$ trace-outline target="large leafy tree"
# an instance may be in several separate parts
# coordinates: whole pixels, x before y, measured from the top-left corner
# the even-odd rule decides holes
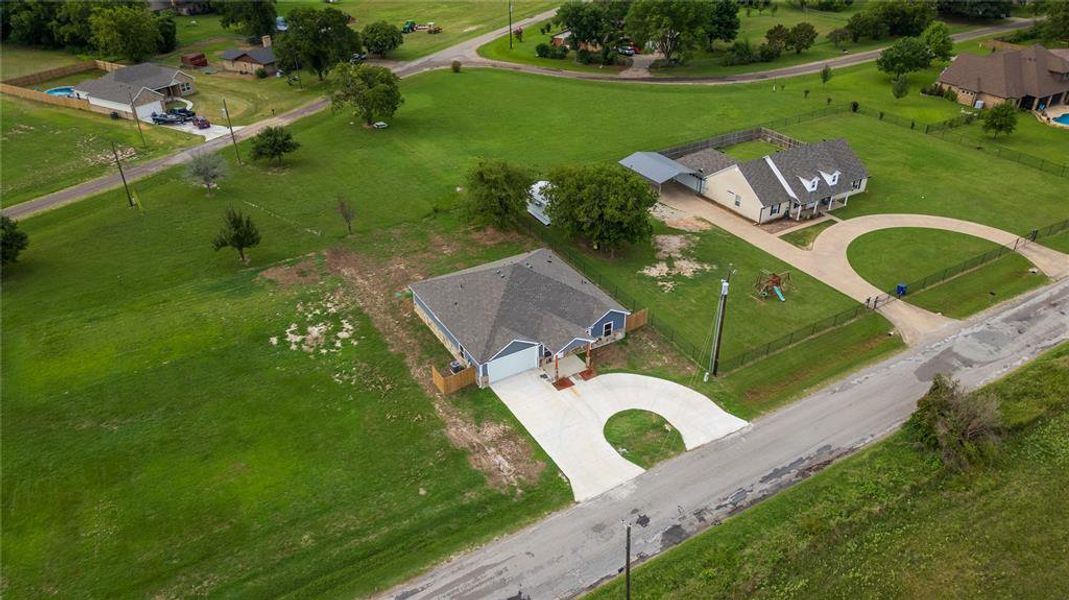
[[[351,108],[360,115],[365,124],[369,125],[378,119],[383,119],[392,116],[404,101],[399,88],[399,78],[391,71],[384,67],[361,64],[340,63],[333,68],[328,77],[328,82],[332,90],[331,100],[333,109]]]
[[[154,15],[145,8],[136,8],[125,6],[111,6],[104,8],[99,8],[93,11],[89,18],[92,35],[92,42],[95,48],[103,54],[120,56],[134,62],[139,62],[155,54],[162,41],[160,30]]]
[[[466,175],[466,210],[471,221],[479,225],[491,225],[501,228],[513,226],[524,214],[529,191],[533,178],[527,170],[520,166],[498,159],[483,159],[479,161]]]
[[[938,11],[942,14],[961,17],[969,19],[1001,19],[1010,15],[1013,7],[1013,0],[938,0]]]
[[[296,65],[313,70],[321,81],[333,66],[346,61],[362,46],[359,34],[348,26],[349,16],[334,8],[319,9],[301,6],[293,9],[288,16],[288,30],[280,36],[275,48],[281,64],[292,68]]]
[[[651,239],[652,232],[649,211],[657,201],[657,195],[644,178],[617,165],[602,165],[560,167],[550,174],[549,180],[553,183],[544,191],[549,201],[547,211],[555,226],[571,236],[588,240],[595,249],[606,249],[612,252],[621,246]]]
[[[633,39],[641,45],[652,42],[665,59],[670,61],[681,52],[692,47],[703,31],[701,4],[687,0],[635,0],[628,11],[625,22],[625,30]]]
[[[391,51],[403,44],[404,38],[402,33],[399,28],[385,21],[379,21],[365,26],[362,32],[362,38],[363,44],[370,53],[380,56],[384,56]]]
[[[211,242],[216,251],[229,247],[234,249],[238,252],[241,262],[247,264],[248,260],[246,250],[256,246],[260,243],[261,237],[251,218],[230,207],[226,212],[224,218],[224,227]]]
[[[18,223],[8,217],[4,216],[0,218],[0,263],[4,264],[8,264],[16,262],[19,255],[29,244],[28,235],[18,228]]]
[[[768,30],[765,36],[768,44],[780,50],[786,49],[790,41],[791,34],[789,29],[781,24],[777,24]]]
[[[6,2],[0,3],[0,10],[2,10],[4,40],[8,39],[22,45],[35,46],[57,47],[63,44],[58,42],[52,25],[61,4],[42,0],[25,0],[21,2]]]
[[[211,5],[221,14],[221,25],[225,28],[237,28],[243,33],[250,36],[261,36],[275,33],[276,15],[275,0],[227,0],[223,2],[215,2]]]
[[[1012,102],[1004,102],[986,111],[981,116],[983,132],[991,134],[994,139],[1000,134],[1010,134],[1015,130],[1017,123],[1017,110]]]
[[[292,133],[286,128],[282,126],[270,126],[265,128],[252,138],[252,144],[251,155],[253,159],[275,159],[279,165],[284,155],[293,152],[299,148],[300,144],[293,137]]]
[[[614,50],[615,44],[621,36],[630,2],[626,0],[596,0],[589,2],[571,0],[561,5],[554,20],[571,32],[570,41],[574,49],[578,50],[585,46],[592,47],[600,47],[603,57],[608,57]]]
[[[928,48],[933,59],[946,62],[951,59],[954,44],[947,25],[940,21],[933,21],[922,33],[921,38]]]
[[[813,25],[807,22],[801,22],[792,27],[789,33],[787,43],[787,47],[794,50],[798,54],[810,48],[817,39],[817,32]]]
[[[711,49],[716,41],[731,42],[737,37],[740,28],[739,7],[736,0],[699,0],[699,6],[702,16],[702,28],[708,48]]]
[[[1046,18],[1041,25],[1042,32],[1045,38],[1069,44],[1069,2],[1059,1],[1048,2],[1046,8]]]
[[[885,23],[889,34],[895,36],[917,36],[934,20],[936,13],[934,4],[928,1],[908,0],[882,0],[866,5],[864,10],[872,12],[880,22]]]
[[[915,37],[905,37],[897,40],[880,54],[876,62],[877,68],[881,71],[897,76],[927,68],[931,62],[931,54],[928,47],[922,39]]]

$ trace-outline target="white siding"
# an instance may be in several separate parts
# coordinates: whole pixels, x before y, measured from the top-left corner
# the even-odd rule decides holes
[[[708,176],[705,181],[705,189],[702,195],[755,222],[760,222],[762,214],[762,206],[755,192],[736,165]]]

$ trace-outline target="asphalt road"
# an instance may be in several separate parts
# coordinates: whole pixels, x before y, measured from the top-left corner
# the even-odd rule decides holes
[[[844,56],[828,61],[822,61],[767,71],[729,76],[694,78],[630,77],[623,78],[551,69],[484,59],[477,54],[477,48],[508,32],[506,27],[470,39],[438,52],[409,62],[386,61],[372,61],[389,67],[402,78],[426,71],[449,67],[453,60],[459,60],[467,67],[473,66],[499,68],[558,77],[632,83],[680,83],[710,85],[736,84],[818,72],[826,64],[836,68],[875,60],[882,49]],[[114,189],[122,185],[121,177],[116,173],[98,178],[16,205],[4,208],[0,213],[14,219],[25,218]],[[187,163],[196,153],[217,151],[230,142],[229,136],[210,141],[194,148],[182,150],[167,156],[126,167],[126,179],[132,182],[149,176],[171,167]],[[286,113],[249,125],[235,134],[239,141],[251,137],[267,126],[289,124],[301,118],[319,112],[330,105],[326,98],[320,98]],[[1032,20],[1018,19],[1005,24],[970,31],[952,36],[957,42],[1029,26]],[[514,23],[514,26],[528,27],[552,17],[556,13],[554,9]]]
[[[381,596],[398,600],[443,599],[469,600],[512,599],[536,600],[573,597],[616,575],[623,566],[624,522],[633,522],[633,555],[642,561],[715,524],[739,510],[790,485],[843,456],[892,432],[911,414],[936,372],[951,373],[970,389],[992,381],[1069,338],[1069,280],[1063,280],[959,325],[947,337],[892,357],[756,421],[748,429],[667,461],[613,491],[555,514],[534,525],[458,557]]]

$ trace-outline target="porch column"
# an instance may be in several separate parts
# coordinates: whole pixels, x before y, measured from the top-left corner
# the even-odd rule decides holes
[[[586,359],[586,368],[589,369],[591,368],[592,360],[592,343],[588,342],[587,346]]]
[[[554,354],[554,381],[557,381],[559,378],[559,356],[556,354]]]

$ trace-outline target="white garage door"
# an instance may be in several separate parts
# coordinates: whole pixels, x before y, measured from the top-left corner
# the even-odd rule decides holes
[[[537,367],[539,355],[538,346],[528,348],[491,361],[487,364],[488,382],[492,383],[511,376]]]

